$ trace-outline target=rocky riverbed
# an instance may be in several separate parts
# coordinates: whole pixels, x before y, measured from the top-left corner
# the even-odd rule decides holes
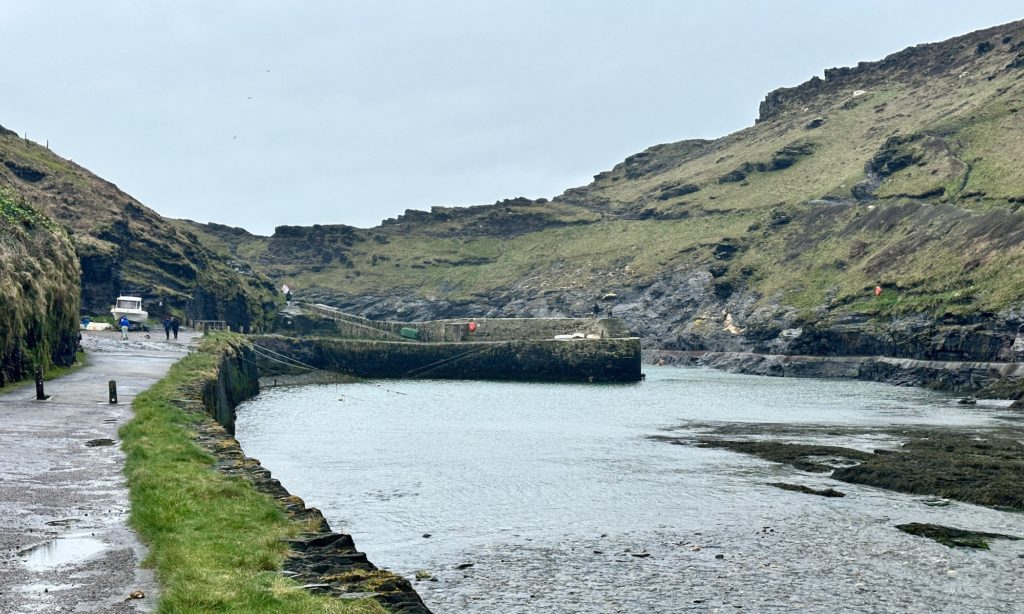
[[[979,533],[1024,536],[1022,515],[951,498],[955,494],[914,494],[831,477],[830,472],[866,464],[866,459],[906,453],[929,432],[956,435],[954,443],[970,447],[973,435],[988,437],[997,458],[1004,438],[1015,438],[1019,413],[994,400],[959,406],[956,397],[924,390],[865,382],[743,376],[707,369],[649,368],[646,382],[625,386],[548,385],[395,380],[382,387],[360,383],[270,390],[239,409],[238,437],[247,453],[257,456],[293,492],[322,510],[333,526],[352,535],[377,563],[408,578],[433,612],[540,612],[732,611],[741,608],[760,612],[825,611],[841,604],[847,611],[902,612],[914,610],[1008,612],[1024,599],[1018,579],[1024,542],[988,538],[989,549],[953,548],[897,527],[917,523]],[[704,442],[775,442],[780,462]]]
[[[1001,509],[1024,510],[1024,447],[1019,430],[1008,428],[992,430],[916,428],[882,429],[874,433],[903,442],[898,447],[874,449],[869,452],[845,447],[787,442],[795,433],[784,428],[770,430],[761,425],[744,440],[728,438],[737,434],[737,429],[731,427],[726,438],[716,437],[714,432],[699,439],[696,445],[723,448],[754,455],[775,462],[785,463],[803,471],[826,474],[837,481],[862,484],[910,494],[937,496]],[[846,429],[830,427],[826,433],[832,437]],[[802,429],[798,437],[806,438],[815,434]],[[774,439],[760,439],[770,431]],[[864,435],[862,431],[853,430],[853,434]],[[668,439],[672,443],[681,443],[676,439]]]

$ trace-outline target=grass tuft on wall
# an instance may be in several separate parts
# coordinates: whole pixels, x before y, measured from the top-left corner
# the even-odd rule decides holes
[[[319,613],[360,614],[386,611],[373,600],[344,601],[311,594],[278,573],[287,552],[283,540],[297,535],[302,528],[289,520],[270,498],[259,493],[244,479],[225,476],[214,468],[215,459],[198,446],[192,426],[206,417],[180,410],[172,400],[197,397],[205,381],[215,377],[220,354],[242,340],[236,335],[217,335],[171,368],[169,375],[134,400],[135,418],[121,429],[131,501],[131,523],[150,548],[146,563],[155,569],[162,588],[158,612]]]

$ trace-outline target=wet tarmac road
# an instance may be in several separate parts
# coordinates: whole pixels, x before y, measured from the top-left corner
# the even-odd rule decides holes
[[[175,343],[133,332],[127,343],[115,332],[83,332],[83,344],[88,354],[86,367],[44,384],[50,400],[36,401],[32,384],[0,393],[0,612],[129,612],[152,611],[159,591],[152,571],[138,567],[146,550],[128,526],[129,495],[122,471],[124,460],[116,431],[132,417],[131,404],[134,396],[156,382],[187,350],[192,335],[186,333]],[[108,380],[117,380],[118,405],[108,404]],[[142,591],[144,598],[131,598],[134,591]]]

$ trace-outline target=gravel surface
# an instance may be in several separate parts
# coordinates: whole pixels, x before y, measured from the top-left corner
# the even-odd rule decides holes
[[[83,346],[88,355],[86,367],[45,384],[46,401],[36,401],[34,385],[24,386],[0,393],[0,612],[144,612],[154,610],[159,589],[152,571],[139,566],[147,551],[127,524],[129,508],[128,492],[122,471],[124,460],[116,431],[132,417],[131,403],[135,395],[155,383],[189,349],[193,336],[188,332],[179,333],[179,341],[166,341],[155,334],[131,332],[129,341],[121,341],[119,332],[83,332]],[[108,380],[116,380],[119,404],[108,404]]]

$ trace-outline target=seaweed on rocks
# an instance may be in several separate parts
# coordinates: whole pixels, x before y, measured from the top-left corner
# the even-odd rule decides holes
[[[874,453],[834,446],[797,444],[774,441],[746,441],[702,439],[698,446],[724,448],[758,456],[767,460],[789,464],[798,469],[815,472],[832,472],[830,477],[845,482],[866,485],[904,493],[937,496],[997,508],[1024,510],[1024,446],[1017,439],[992,433],[961,432],[936,428],[892,434],[910,438],[898,451],[878,450]]]
[[[880,487],[906,493],[939,496],[996,508],[1024,509],[1024,448],[1019,441],[1006,437],[939,430],[916,431],[899,453],[872,456],[868,461],[855,467],[837,469],[831,476],[842,481]]]
[[[755,455],[770,461],[789,464],[800,470],[822,473],[833,471],[837,464],[845,465],[872,458],[871,454],[847,448],[832,446],[797,444],[774,441],[746,441],[703,439],[697,445],[701,447],[709,447],[724,448],[739,452]]]
[[[803,485],[792,484],[779,482],[769,483],[770,485],[784,490],[832,498],[845,497],[845,493],[836,490],[832,488],[816,489]]]
[[[906,533],[932,539],[948,547],[963,547],[989,550],[987,539],[1021,540],[1019,537],[995,533],[972,531],[928,523],[918,523],[897,524],[896,528]]]

